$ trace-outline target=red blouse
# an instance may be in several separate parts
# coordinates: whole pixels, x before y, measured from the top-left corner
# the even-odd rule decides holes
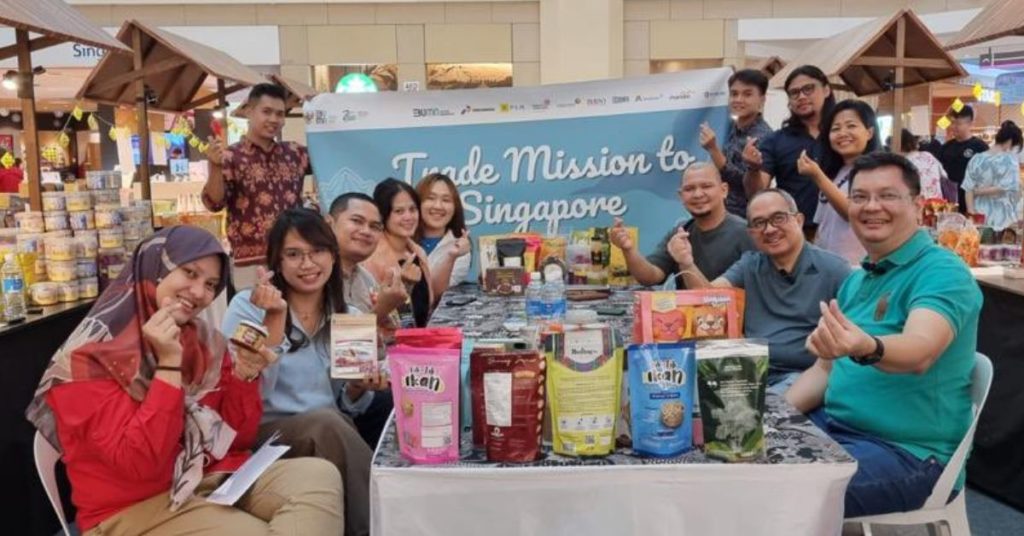
[[[182,389],[154,378],[143,402],[136,402],[113,380],[82,381],[58,385],[50,390],[46,398],[56,418],[57,430],[72,488],[72,500],[78,510],[77,522],[83,533],[121,510],[158,494],[167,494],[169,502],[175,459],[181,448],[180,439],[184,430],[184,398]],[[249,457],[248,449],[254,444],[262,412],[259,382],[243,382],[233,375],[230,356],[224,357],[219,388],[203,398],[200,403],[215,410],[238,433],[227,455],[206,468],[206,473],[234,471]]]

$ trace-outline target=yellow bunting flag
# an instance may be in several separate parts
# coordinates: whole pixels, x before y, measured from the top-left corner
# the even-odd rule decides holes
[[[951,107],[951,109],[955,112],[959,113],[964,108],[965,104],[958,98],[957,98],[952,102]]]
[[[1020,110],[1023,117],[1024,115],[1024,102],[1022,102],[1021,105]]]
[[[203,154],[205,154],[209,148],[209,144],[207,143],[200,143],[198,147],[199,152]]]
[[[70,138],[66,132],[61,132],[58,138],[58,142],[60,146],[65,148],[69,146],[70,142]]]
[[[945,116],[941,117],[936,123],[938,127],[942,129],[946,129],[951,125],[951,121]]]
[[[12,167],[15,163],[15,159],[12,154],[12,153],[8,151],[0,158],[0,163],[3,167],[8,169]]]
[[[111,140],[116,142],[118,139],[118,131],[120,130],[115,127],[111,127],[108,132],[108,136]]]
[[[51,145],[44,148],[41,152],[43,157],[47,160],[52,162],[56,162],[59,158],[59,150]]]
[[[95,114],[90,114],[87,119],[87,123],[90,130],[98,130],[99,126]]]
[[[71,114],[75,119],[75,120],[79,121],[82,119],[83,115],[83,111],[80,107],[76,105],[72,111]]]
[[[198,148],[200,141],[197,137],[193,136],[189,138],[189,145],[194,148]]]
[[[1001,92],[999,91],[995,91],[993,95],[993,104],[998,108],[1001,104]]]
[[[980,99],[983,92],[983,87],[979,81],[978,83],[977,83],[973,86],[972,90],[972,94],[976,99]]]

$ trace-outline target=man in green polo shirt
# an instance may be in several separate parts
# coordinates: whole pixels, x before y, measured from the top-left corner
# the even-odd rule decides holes
[[[934,244],[928,235],[917,227],[917,203],[921,181],[914,166],[900,155],[877,153],[857,158],[850,176],[850,225],[869,254],[863,269],[852,274],[841,287],[836,300],[821,305],[822,320],[807,340],[807,348],[819,359],[796,381],[785,397],[858,460],[858,469],[846,490],[846,517],[920,509],[967,430],[972,418],[970,390],[982,296],[966,265],[956,255]]]

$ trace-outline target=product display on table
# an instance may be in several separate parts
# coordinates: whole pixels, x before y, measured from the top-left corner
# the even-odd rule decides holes
[[[769,360],[768,345],[764,340],[730,340],[700,341],[697,345],[697,377],[704,443],[704,451],[707,456],[731,462],[747,461],[761,457],[764,453],[765,439],[763,424]]]
[[[482,382],[486,424],[486,451],[488,461],[513,462],[529,462],[541,457],[542,427],[545,403],[545,360],[538,351],[522,351],[510,353],[496,352],[482,354],[483,367]]]
[[[632,450],[638,454],[660,457],[675,457],[687,451],[693,446],[692,430],[693,396],[695,387],[695,347],[693,342],[681,343],[632,345],[627,348],[627,353]]]
[[[419,348],[395,346],[389,349],[388,361],[391,370],[396,420],[401,454],[414,463],[441,463],[459,460],[459,349]]]

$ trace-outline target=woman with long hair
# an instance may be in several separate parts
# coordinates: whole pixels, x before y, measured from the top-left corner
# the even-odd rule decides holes
[[[874,111],[868,104],[858,100],[849,99],[836,104],[823,121],[819,142],[822,148],[822,165],[815,162],[805,151],[799,156],[798,165],[801,174],[811,178],[820,191],[818,207],[814,219],[818,226],[815,244],[822,248],[837,254],[856,264],[862,260],[866,252],[850,227],[848,221],[849,174],[855,158],[879,150],[880,146],[876,116]]]
[[[416,191],[406,183],[393,178],[387,178],[375,186],[373,198],[380,212],[385,229],[383,236],[373,254],[364,264],[381,285],[389,284],[398,279],[405,285],[410,299],[397,309],[394,325],[398,327],[426,327],[434,301],[429,263],[423,248],[416,243],[415,239],[420,223],[420,199]]]
[[[87,535],[184,534],[338,534],[342,527],[340,478],[332,464],[313,458],[276,461],[233,508],[217,505],[204,499],[244,462],[255,442],[262,411],[259,375],[277,356],[266,347],[258,353],[235,346],[229,354],[224,338],[196,317],[229,284],[229,260],[216,238],[196,227],[181,226],[164,229],[143,241],[133,253],[131,270],[125,270],[101,295],[90,312],[55,355],[26,414],[49,442],[61,451],[73,489],[79,527]]]
[[[302,208],[285,210],[277,219],[268,233],[266,265],[271,271],[259,273],[256,287],[241,292],[233,298],[223,321],[222,332],[226,335],[232,334],[243,320],[264,325],[268,330],[267,344],[277,350],[281,358],[265,370],[262,378],[264,415],[258,434],[260,439],[279,433],[283,444],[292,445],[289,456],[314,456],[326,459],[336,466],[341,474],[344,491],[346,534],[367,535],[369,510],[368,494],[371,448],[356,429],[360,422],[376,418],[379,433],[391,408],[390,394],[385,391],[387,380],[378,376],[365,382],[344,382],[330,378],[331,315],[352,312],[344,300],[339,248],[334,233],[318,212]]]
[[[423,178],[417,185],[416,190],[421,200],[420,225],[416,234],[416,240],[428,256],[431,274],[431,281],[435,302],[450,286],[454,286],[466,280],[472,262],[470,234],[466,228],[464,211],[457,187],[447,175],[434,173]]]
[[[969,213],[979,213],[985,215],[985,224],[999,233],[1021,220],[1021,212],[1019,207],[1020,195],[1020,152],[1024,141],[1021,129],[1012,121],[1004,121],[995,137],[995,143],[991,150],[975,155],[968,164],[964,181],[960,186],[966,193],[966,205]]]

